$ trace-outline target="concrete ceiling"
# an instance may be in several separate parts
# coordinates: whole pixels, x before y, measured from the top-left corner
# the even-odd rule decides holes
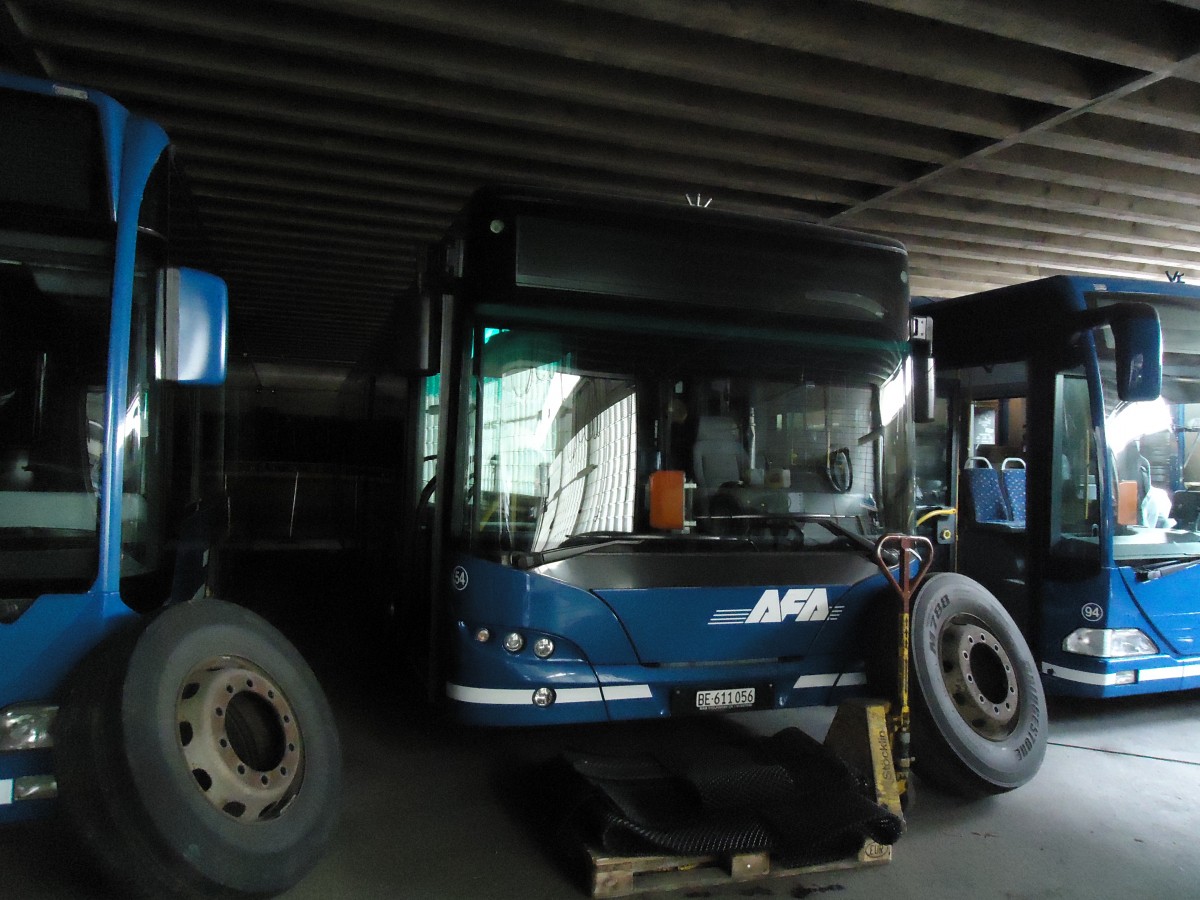
[[[896,237],[910,248],[913,293],[945,297],[1065,271],[1200,281],[1200,0],[315,0],[0,0],[0,66],[101,88],[167,127],[194,196],[210,265],[231,285],[234,355],[264,362],[343,365],[357,358],[414,272],[419,244],[438,236],[475,186],[500,181],[674,199],[699,194],[719,207],[809,218]]]

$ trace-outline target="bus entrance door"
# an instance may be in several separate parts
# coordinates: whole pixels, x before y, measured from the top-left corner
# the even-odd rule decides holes
[[[973,400],[959,405],[965,412],[963,458],[958,473],[958,536],[956,567],[958,571],[980,582],[994,594],[1023,629],[1031,622],[1027,575],[1029,551],[1025,512],[1026,508],[1025,459],[1023,443],[1025,401],[1022,396]]]

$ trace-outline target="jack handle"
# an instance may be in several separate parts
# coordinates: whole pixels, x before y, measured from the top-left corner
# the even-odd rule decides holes
[[[895,707],[898,713],[889,717],[897,785],[902,796],[907,792],[910,768],[912,763],[911,746],[911,716],[909,702],[910,604],[912,597],[932,566],[934,551],[932,542],[928,537],[902,534],[888,534],[879,539],[875,548],[875,562],[886,576],[900,600],[900,614],[897,625],[898,650]],[[884,558],[884,553],[890,550],[898,554],[898,578],[892,574],[891,567]],[[910,552],[922,562],[915,575],[911,574]],[[915,550],[918,545],[926,549],[924,558]]]

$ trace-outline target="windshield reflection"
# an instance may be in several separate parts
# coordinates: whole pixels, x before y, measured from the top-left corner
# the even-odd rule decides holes
[[[879,350],[828,357],[814,350],[779,357],[790,365],[768,365],[769,354],[731,341],[690,344],[685,353],[629,336],[543,332],[516,329],[489,331],[479,351],[477,407],[467,411],[475,423],[466,452],[471,483],[464,519],[476,550],[541,554],[561,548],[655,552],[689,542],[713,549],[793,550],[803,548],[863,548],[872,537],[907,524],[913,507],[906,398],[900,355]],[[648,526],[646,484],[650,473],[661,468],[684,470],[690,507],[685,530],[654,533]]]
[[[1152,401],[1114,404],[1106,411],[1105,430],[1116,482],[1114,554],[1118,560],[1163,559],[1200,555],[1200,457],[1195,453],[1200,442],[1200,403],[1181,402],[1171,383],[1164,384],[1164,396]]]

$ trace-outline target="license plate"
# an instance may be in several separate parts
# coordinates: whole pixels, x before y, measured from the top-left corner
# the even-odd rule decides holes
[[[711,711],[749,709],[755,707],[756,697],[756,689],[751,687],[711,690],[705,690],[697,691],[695,695],[695,708],[699,711]]]

